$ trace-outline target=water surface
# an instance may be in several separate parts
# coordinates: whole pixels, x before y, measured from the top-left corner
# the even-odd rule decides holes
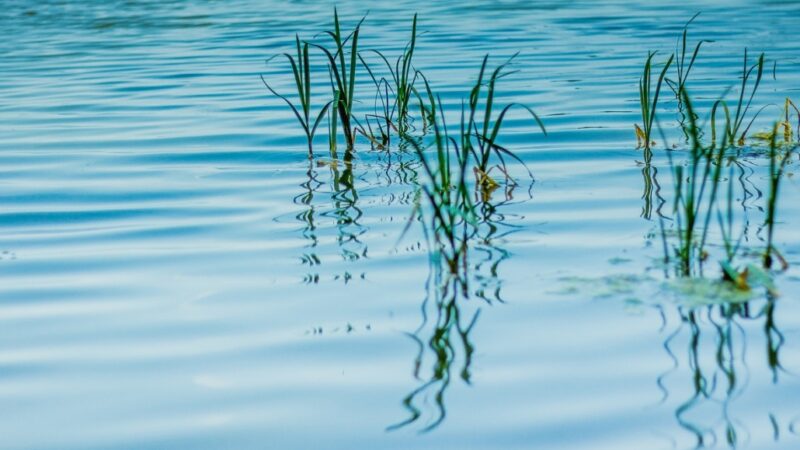
[[[773,300],[757,294],[748,304],[698,306],[662,283],[657,217],[646,200],[641,150],[636,150],[632,124],[639,121],[637,82],[647,49],[669,54],[685,22],[699,11],[690,39],[708,39],[692,77],[694,98],[705,108],[738,79],[743,48],[767,52],[769,70],[754,106],[800,98],[800,43],[792,36],[800,23],[800,2],[516,2],[389,2],[370,6],[360,45],[396,55],[407,41],[412,13],[419,12],[421,36],[415,61],[450,108],[456,108],[473,82],[485,52],[497,63],[519,51],[512,76],[501,80],[501,100],[527,103],[541,114],[549,133],[545,138],[521,114],[508,121],[504,143],[515,148],[536,177],[510,193],[496,192],[495,230],[473,252],[471,297],[452,303],[436,286],[421,230],[415,227],[398,243],[414,201],[418,166],[412,153],[371,151],[363,141],[353,167],[354,185],[342,186],[340,167],[307,161],[304,138],[287,107],[260,85],[260,73],[284,93],[293,88],[287,66],[264,60],[292,48],[294,32],[309,40],[331,24],[332,3],[255,1],[7,1],[0,12],[0,325],[0,449],[401,449],[624,449],[719,448],[790,449],[800,447],[800,272],[798,183],[786,177],[776,241],[793,266],[777,280],[782,296]],[[747,244],[758,247],[765,160],[754,155],[740,173],[753,195],[741,201],[752,222]],[[446,308],[456,308],[468,333],[451,333],[443,366],[428,342]],[[364,2],[344,1],[337,6],[348,27],[367,12]],[[661,170],[661,185],[670,186],[669,170]],[[365,94],[360,105],[368,111],[374,100]],[[663,150],[656,149],[654,164],[664,164]]]

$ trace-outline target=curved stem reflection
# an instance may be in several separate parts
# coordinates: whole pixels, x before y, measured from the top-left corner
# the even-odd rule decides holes
[[[772,375],[772,383],[778,383],[778,374],[784,371],[780,363],[780,351],[785,342],[784,336],[777,327],[775,320],[777,300],[769,295],[756,315],[751,312],[754,306],[753,302],[736,304],[728,303],[693,309],[679,307],[677,311],[681,323],[665,338],[663,346],[673,365],[657,379],[657,383],[664,396],[662,403],[671,395],[666,382],[667,377],[676,374],[681,364],[691,370],[690,396],[678,405],[674,413],[677,424],[693,437],[695,449],[712,447],[723,440],[729,448],[736,448],[741,442],[741,437],[748,435],[745,424],[734,417],[731,410],[732,403],[745,392],[748,383],[749,369],[746,363],[747,337],[744,326],[747,322],[762,321],[766,345],[765,351],[767,367]],[[684,358],[678,358],[673,346],[680,336],[688,341]],[[778,440],[780,433],[777,417],[771,412],[766,412],[773,429],[774,440]],[[709,412],[709,407],[718,412],[718,423]]]
[[[364,214],[358,205],[359,196],[356,188],[351,157],[344,157],[343,165],[344,169],[340,170],[338,161],[333,161],[327,165],[330,171],[329,178],[325,181],[317,169],[316,162],[310,161],[304,180],[299,186],[304,190],[293,199],[294,203],[303,207],[302,211],[294,217],[303,224],[301,235],[307,241],[306,250],[301,257],[301,263],[310,267],[303,280],[307,285],[321,282],[319,267],[323,262],[318,249],[321,243],[320,234],[320,218],[332,219],[336,229],[335,241],[341,257],[344,261],[355,261],[367,257],[368,246],[360,239],[367,232],[367,228],[359,223]],[[334,275],[334,279],[349,282],[353,276],[348,270],[342,273]],[[322,188],[330,182],[330,191],[323,193]],[[325,199],[325,204],[317,200],[320,195]],[[323,206],[330,201],[330,207]]]

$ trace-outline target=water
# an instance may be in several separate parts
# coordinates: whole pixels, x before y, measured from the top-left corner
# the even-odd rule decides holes
[[[364,144],[357,155],[352,190],[334,182],[340,167],[307,162],[303,135],[287,108],[260,85],[259,73],[287,93],[292,81],[283,63],[264,64],[266,57],[292,48],[294,32],[308,39],[331,24],[332,3],[254,1],[27,2],[9,0],[0,11],[0,305],[0,449],[254,449],[527,448],[612,449],[726,448],[791,449],[800,446],[800,306],[800,239],[796,181],[789,176],[783,187],[776,241],[793,266],[776,280],[782,296],[770,303],[760,293],[746,306],[697,306],[660,282],[658,220],[643,200],[642,152],[634,149],[633,124],[639,121],[637,82],[647,49],[669,53],[686,20],[700,10],[689,39],[710,39],[692,76],[692,89],[701,110],[737,80],[743,47],[768,53],[768,73],[754,105],[799,98],[800,46],[792,33],[800,23],[800,2],[697,2],[683,4],[608,2],[394,2],[371,6],[360,44],[396,55],[407,40],[412,12],[419,12],[422,35],[415,60],[450,107],[456,107],[473,82],[483,54],[492,52],[494,64],[520,50],[513,75],[501,81],[501,100],[530,104],[543,118],[550,134],[545,139],[521,113],[508,121],[504,143],[514,147],[536,176],[536,184],[523,183],[502,206],[496,237],[473,252],[473,296],[449,304],[432,286],[422,232],[416,226],[397,244],[415,199],[412,154],[372,152]],[[742,200],[751,219],[747,245],[759,246],[764,158],[755,156],[741,170],[754,195]],[[463,328],[480,312],[465,337],[453,330],[442,347],[448,363],[439,366],[428,344],[436,319],[457,308]],[[337,4],[348,27],[366,11],[362,1]],[[662,165],[660,185],[669,186],[669,170]],[[772,108],[757,128],[778,116]]]

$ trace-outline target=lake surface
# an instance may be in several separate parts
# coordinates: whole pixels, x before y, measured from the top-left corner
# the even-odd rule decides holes
[[[354,186],[342,190],[321,139],[317,161],[308,163],[305,138],[289,109],[261,85],[261,73],[281,92],[291,93],[293,79],[284,61],[264,63],[269,56],[293,49],[295,31],[308,40],[331,26],[333,3],[234,1],[6,1],[0,14],[0,449],[577,449],[800,448],[800,211],[796,178],[784,179],[776,243],[792,266],[777,277],[778,299],[755,291],[749,303],[724,303],[714,291],[690,294],[663,279],[658,221],[632,126],[640,120],[637,85],[647,50],[659,50],[658,63],[672,50],[685,22],[700,11],[690,30],[690,42],[706,39],[689,85],[702,113],[731,85],[735,96],[744,50],[767,53],[768,68],[753,107],[800,98],[800,2],[455,2],[388,2],[371,5],[359,45],[397,55],[407,40],[414,11],[420,14],[416,63],[454,114],[473,83],[485,52],[495,65],[518,51],[512,74],[498,84],[499,97],[534,107],[548,128],[546,138],[521,114],[510,116],[502,142],[515,149],[536,177],[507,194],[499,190],[491,236],[471,250],[470,295],[455,302],[463,328],[443,334],[439,347],[428,345],[441,329],[443,305],[420,227],[412,226],[401,241],[417,190],[415,155],[397,150],[373,151],[361,140],[353,166]],[[739,199],[748,225],[746,246],[762,245],[766,160],[756,152],[736,172],[748,194]],[[346,0],[337,5],[348,30],[367,11],[365,3]],[[653,150],[663,197],[672,184],[661,144]],[[771,108],[753,126],[760,131],[778,117],[780,108]],[[373,104],[366,75],[359,74],[365,111]],[[325,94],[325,72],[316,54],[317,93]],[[676,99],[664,93],[668,112]]]

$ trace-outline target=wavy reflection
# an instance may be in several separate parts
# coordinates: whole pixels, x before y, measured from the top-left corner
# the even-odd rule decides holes
[[[735,449],[741,442],[743,436],[749,436],[745,422],[736,418],[732,412],[732,405],[747,389],[751,368],[747,366],[748,338],[746,331],[748,323],[761,321],[766,343],[764,360],[771,375],[772,384],[777,384],[781,373],[785,372],[780,362],[780,352],[785,342],[784,334],[778,329],[775,319],[777,299],[769,296],[756,312],[754,302],[733,304],[729,303],[692,309],[681,307],[677,309],[679,323],[668,335],[664,342],[663,347],[671,362],[671,367],[657,379],[657,385],[664,395],[662,403],[670,397],[667,379],[674,378],[681,368],[688,369],[690,376],[688,383],[680,383],[682,393],[686,384],[690,386],[688,399],[681,400],[674,412],[675,419],[678,425],[693,437],[694,449],[710,448],[722,444]],[[769,411],[763,413],[772,425],[774,439],[779,440],[781,429],[777,415]],[[677,343],[683,339],[687,342],[685,353],[676,350]]]
[[[317,210],[314,203],[315,196],[320,188],[324,183],[318,179],[318,174],[314,167],[313,161],[309,161],[309,165],[306,174],[306,178],[300,186],[303,190],[301,194],[297,195],[293,200],[295,204],[303,206],[303,210],[294,217],[304,225],[300,232],[302,236],[307,242],[304,252],[301,257],[301,263],[309,268],[303,279],[304,283],[318,283],[320,278],[319,272],[315,269],[321,264],[321,260],[317,253],[317,248],[319,244],[319,238],[317,234]]]
[[[510,222],[511,216],[500,209],[520,202],[524,202],[533,198],[531,192],[533,183],[532,180],[525,198],[521,201],[515,201],[513,194],[517,184],[512,184],[505,187],[502,201],[494,202],[489,199],[476,202],[479,225],[475,232],[475,243],[472,254],[471,276],[476,286],[473,292],[475,296],[490,304],[496,302],[504,303],[501,293],[502,289],[502,281],[499,275],[501,265],[511,257],[511,253],[503,246],[506,238],[511,234],[519,231],[520,227]]]
[[[477,322],[483,304],[504,303],[501,293],[502,284],[499,275],[501,264],[512,256],[502,245],[506,236],[516,231],[516,227],[508,223],[507,215],[499,211],[499,207],[511,204],[514,198],[508,190],[503,201],[495,203],[486,200],[476,204],[478,225],[474,231],[474,235],[464,237],[475,243],[469,246],[469,259],[467,255],[467,247],[462,247],[464,252],[453,255],[461,261],[448,261],[445,252],[432,252],[429,258],[429,273],[426,283],[426,294],[420,308],[421,322],[417,329],[408,335],[415,342],[417,349],[413,365],[413,377],[421,383],[403,399],[402,404],[409,416],[404,420],[390,426],[386,430],[395,430],[429,419],[420,432],[430,431],[440,425],[446,418],[446,393],[453,380],[458,378],[467,384],[471,384],[471,365],[475,347],[470,334]],[[451,270],[463,263],[464,270]],[[472,296],[484,302],[470,302]]]
[[[401,401],[408,414],[408,418],[387,428],[393,430],[407,426],[422,419],[426,405],[433,404],[432,419],[421,431],[428,431],[434,429],[444,421],[446,416],[445,394],[454,376],[470,384],[470,370],[474,348],[469,336],[479,316],[480,309],[466,303],[467,298],[465,289],[466,283],[459,275],[451,273],[441,261],[436,261],[432,258],[429,275],[426,285],[426,296],[421,305],[422,322],[415,331],[408,334],[418,347],[413,366],[413,376],[423,384],[413,390]],[[422,374],[427,368],[431,371],[428,376]]]
[[[310,161],[303,181],[300,185],[302,192],[293,198],[293,202],[303,208],[295,217],[302,225],[300,233],[306,243],[300,262],[308,268],[302,282],[309,284],[318,284],[321,280],[320,268],[324,260],[319,249],[322,244],[322,236],[327,230],[327,224],[321,229],[321,221],[332,221],[336,231],[335,242],[341,259],[346,262],[352,262],[368,257],[368,248],[362,237],[369,230],[360,223],[364,213],[358,205],[359,197],[355,182],[352,159],[345,158],[343,163],[344,168],[340,170],[338,161],[322,164]],[[355,276],[346,270],[341,273],[334,274],[333,279],[348,283]],[[319,168],[326,167],[330,170],[326,177]],[[322,190],[328,186],[330,190]]]
[[[639,163],[642,167],[641,171],[643,178],[643,192],[642,196],[643,204],[640,216],[647,220],[651,220],[655,205],[655,210],[661,219],[663,216],[662,209],[666,202],[661,193],[661,187],[658,180],[658,168],[652,164],[653,153],[651,149],[647,148],[643,150],[643,162]]]

